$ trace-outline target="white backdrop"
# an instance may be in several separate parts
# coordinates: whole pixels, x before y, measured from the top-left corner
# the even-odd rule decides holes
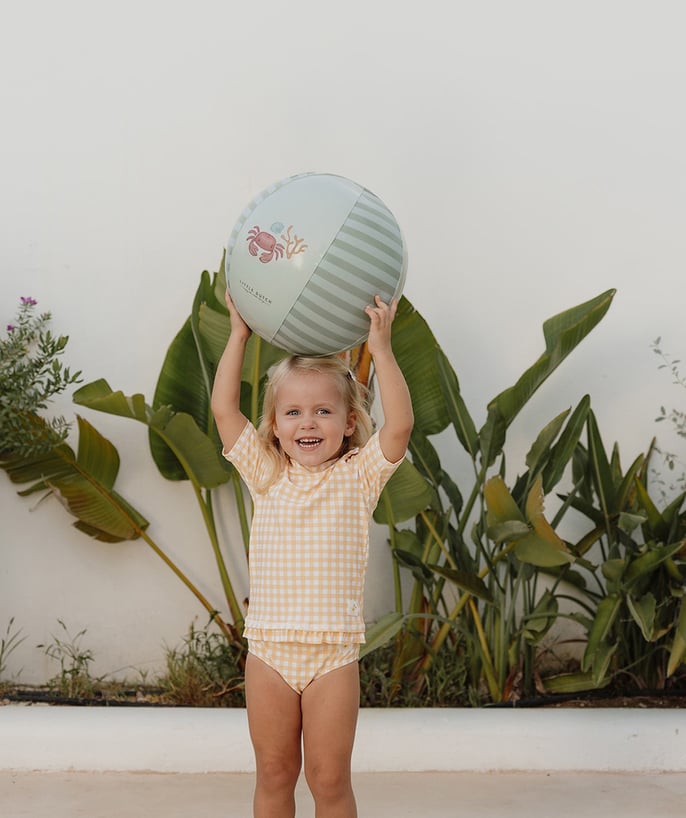
[[[167,346],[185,319],[202,269],[216,270],[231,226],[248,200],[270,182],[307,169],[337,173],[362,183],[388,203],[403,228],[411,254],[406,294],[429,323],[458,373],[466,401],[479,426],[488,400],[515,380],[543,351],[541,324],[548,317],[614,286],[619,291],[607,317],[541,390],[513,429],[508,461],[516,472],[532,438],[545,422],[589,392],[607,445],[617,439],[627,465],[659,431],[663,444],[677,446],[653,420],[662,404],[684,406],[684,395],[658,367],[649,343],[661,334],[664,347],[677,355],[685,350],[684,291],[686,172],[684,5],[678,0],[543,0],[400,3],[353,0],[339,6],[314,0],[234,2],[27,0],[5,9],[0,30],[0,220],[0,322],[11,322],[20,296],[31,295],[54,314],[53,329],[71,335],[65,360],[88,381],[105,376],[113,387],[151,396]],[[4,475],[0,477],[0,633],[12,615],[27,639],[10,659],[9,672],[36,682],[57,671],[35,646],[59,632],[58,617],[95,652],[94,673],[158,669],[165,644],[177,644],[192,620],[202,626],[205,612],[144,544],[99,545],[70,528],[67,514],[52,501],[34,510],[32,501],[19,499]],[[188,485],[168,485],[151,465],[144,428],[97,413],[83,413],[118,447],[122,460],[118,489],[151,520],[151,531],[212,599],[220,600],[213,559]],[[390,608],[390,563],[382,532],[378,532],[368,582],[367,618],[375,618]],[[452,463],[454,438],[445,435],[443,457]],[[57,407],[72,418],[75,412],[69,396]],[[229,493],[224,518],[231,529]]]

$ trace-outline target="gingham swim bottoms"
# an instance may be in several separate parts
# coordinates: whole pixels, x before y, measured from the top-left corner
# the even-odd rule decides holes
[[[294,642],[285,642],[267,641],[251,639],[249,643],[249,652],[275,670],[296,693],[301,694],[311,682],[334,670],[354,662],[358,662],[360,644],[309,644]]]

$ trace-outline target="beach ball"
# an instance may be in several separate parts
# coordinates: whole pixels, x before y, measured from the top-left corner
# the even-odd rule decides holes
[[[368,335],[369,319],[364,310],[377,293],[387,303],[400,295],[405,281],[407,262],[406,248],[400,228],[391,212],[379,198],[361,185],[341,176],[318,173],[303,173],[279,181],[260,193],[248,204],[235,224],[227,245],[225,264],[227,284],[235,305],[249,327],[267,341],[293,354],[319,356],[337,353],[361,344]]]

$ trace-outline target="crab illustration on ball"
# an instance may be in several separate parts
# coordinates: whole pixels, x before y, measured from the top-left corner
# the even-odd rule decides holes
[[[282,258],[284,251],[284,246],[277,241],[276,237],[266,231],[262,231],[258,225],[256,225],[248,231],[247,239],[249,252],[254,256],[258,256],[261,262],[266,263],[275,258]]]

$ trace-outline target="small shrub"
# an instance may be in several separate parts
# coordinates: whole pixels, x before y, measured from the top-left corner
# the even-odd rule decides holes
[[[5,337],[0,339],[0,452],[11,452],[16,455],[28,456],[47,451],[66,439],[69,428],[67,421],[61,416],[47,421],[39,415],[39,410],[45,410],[50,400],[70,385],[80,382],[80,372],[72,373],[59,361],[68,341],[68,336],[55,336],[46,328],[52,316],[48,311],[36,316],[33,311],[38,302],[30,297],[22,297],[14,324],[7,324]]]
[[[53,640],[49,645],[40,644],[36,647],[43,649],[45,654],[50,658],[58,662],[60,666],[60,672],[48,681],[48,689],[52,692],[64,697],[72,699],[76,698],[80,699],[93,697],[98,682],[90,676],[89,667],[94,658],[91,650],[86,650],[81,647],[81,641],[86,632],[85,628],[72,637],[62,619],[58,622],[64,633],[62,638],[52,635]]]
[[[245,655],[229,642],[223,633],[209,631],[207,627],[199,631],[192,624],[180,647],[168,649],[166,656],[166,675],[160,681],[165,703],[192,706],[245,706],[243,670]]]
[[[392,642],[385,646],[366,654],[360,661],[361,707],[451,707],[478,706],[480,702],[476,692],[468,687],[468,671],[463,657],[457,652],[441,651],[435,656],[430,673],[425,676],[424,683],[420,689],[404,681],[399,685],[393,679],[392,669],[397,650]]]
[[[4,636],[0,640],[0,692],[10,683],[3,678],[7,668],[7,661],[12,652],[24,641],[26,637],[21,635],[21,629],[15,631],[14,624],[14,617],[10,617]]]

